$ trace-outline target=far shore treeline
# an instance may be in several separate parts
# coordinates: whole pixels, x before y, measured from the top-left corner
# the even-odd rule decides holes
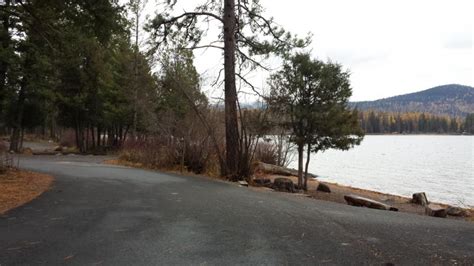
[[[473,134],[474,130],[472,127],[472,115],[465,118],[435,115],[427,113],[395,113],[375,111],[365,111],[363,112],[359,112],[359,119],[362,129],[368,134],[461,134],[466,133]]]

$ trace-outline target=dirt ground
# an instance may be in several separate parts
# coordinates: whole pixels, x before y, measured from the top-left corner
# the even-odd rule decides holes
[[[53,177],[48,175],[19,170],[9,170],[4,174],[0,175],[0,215],[1,215],[12,209],[22,205],[34,199],[39,196],[45,191],[49,189],[53,181]]]
[[[324,184],[328,185],[332,193],[321,192],[316,190],[319,184],[317,180],[313,179],[308,181],[308,190],[306,193],[309,197],[320,200],[329,201],[343,204],[347,204],[344,198],[345,195],[353,194],[381,202],[392,206],[396,208],[400,211],[422,215],[425,215],[425,208],[420,205],[413,204],[410,202],[410,198],[373,191],[350,187],[332,183],[324,182]],[[262,174],[258,174],[257,177],[264,178],[269,178],[273,181],[275,178],[282,177],[290,178],[296,185],[297,181],[297,177],[291,176],[292,177]],[[451,219],[455,219],[466,220],[474,222],[474,210],[470,209],[466,209],[470,217],[459,217],[447,216]],[[441,206],[448,207],[446,204],[434,203]],[[427,196],[429,200],[429,195],[427,195]]]

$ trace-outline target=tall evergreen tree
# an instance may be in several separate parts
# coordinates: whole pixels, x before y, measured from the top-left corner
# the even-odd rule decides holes
[[[357,112],[348,109],[347,104],[352,93],[349,81],[349,74],[343,71],[340,65],[332,63],[326,63],[311,59],[310,54],[298,54],[293,56],[284,64],[283,69],[272,75],[270,80],[271,90],[270,105],[286,119],[282,119],[283,122],[292,133],[292,141],[296,144],[298,152],[298,186],[307,190],[307,173],[311,152],[317,152],[329,149],[340,149],[345,150],[359,144],[363,138],[363,132],[359,126]],[[306,167],[303,171],[303,157],[305,145],[307,150]]]
[[[464,125],[464,129],[467,133],[472,134],[474,134],[474,114],[469,114],[465,119]]]

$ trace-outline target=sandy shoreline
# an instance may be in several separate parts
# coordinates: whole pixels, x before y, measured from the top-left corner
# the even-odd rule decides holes
[[[334,202],[342,204],[347,204],[344,198],[345,195],[349,195],[351,194],[361,196],[387,204],[397,208],[401,212],[411,213],[421,215],[425,215],[425,207],[411,203],[411,198],[364,189],[351,187],[329,182],[321,182],[329,186],[331,193],[327,193],[316,190],[320,182],[314,179],[312,179],[308,181],[308,191],[304,193],[314,199]],[[474,222],[474,210],[471,208],[464,208],[470,216],[468,217],[460,217],[448,216],[449,219],[465,220]],[[270,178],[272,181],[276,178],[281,177],[290,178],[295,183],[297,183],[297,177],[293,176],[283,176],[264,174],[257,174],[257,177],[262,178]],[[449,207],[450,205],[442,203],[432,202],[433,203],[445,207]],[[427,196],[429,200],[429,195],[427,195]]]

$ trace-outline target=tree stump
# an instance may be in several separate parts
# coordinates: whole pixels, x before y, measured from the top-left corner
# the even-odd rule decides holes
[[[413,194],[411,202],[415,204],[416,204],[420,205],[425,206],[429,205],[429,201],[428,200],[425,193],[423,192],[419,193],[417,193]]]

